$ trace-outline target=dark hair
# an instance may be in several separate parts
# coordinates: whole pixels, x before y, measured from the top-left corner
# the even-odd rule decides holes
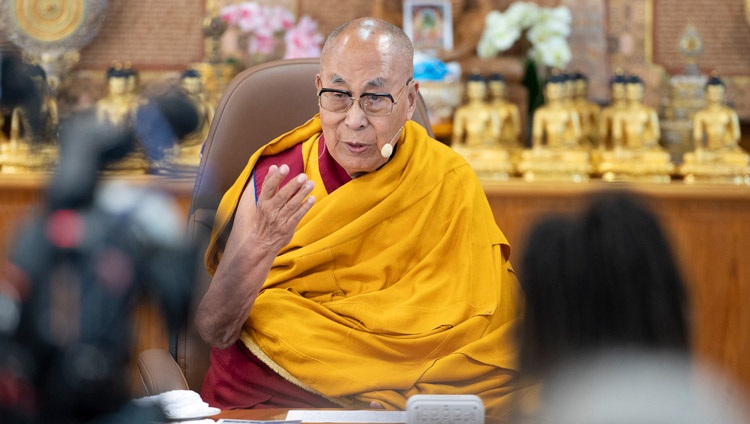
[[[118,78],[128,78],[130,74],[129,73],[128,71],[122,68],[116,67],[111,67],[107,69],[106,75],[107,79]]]
[[[587,81],[588,81],[588,76],[585,74],[581,72],[576,72],[572,74],[572,79],[576,81],[580,80]]]
[[[506,79],[503,74],[497,72],[490,74],[490,75],[488,79],[490,81],[495,81],[506,82]]]
[[[481,74],[477,73],[471,73],[467,79],[468,82],[484,82],[486,81],[484,77]]]
[[[548,78],[545,84],[545,85],[550,84],[560,84],[565,83],[569,80],[569,76],[567,74],[561,73],[556,73],[558,74],[554,74]]]
[[[644,85],[644,84],[643,80],[639,77],[635,75],[631,75],[626,77],[626,84],[635,84]]]
[[[617,84],[625,84],[627,81],[627,76],[622,72],[618,70],[611,78],[610,81],[610,86]]]
[[[580,354],[608,348],[638,348],[689,351],[689,335],[685,288],[667,240],[655,216],[633,195],[622,193],[598,194],[583,213],[577,216],[554,215],[544,218],[531,231],[519,273],[525,296],[525,314],[521,327],[521,371],[533,375],[542,375],[551,370],[560,362]]]
[[[202,74],[198,71],[193,69],[187,69],[182,73],[181,78],[200,78]]]
[[[725,86],[723,80],[719,77],[715,75],[712,75],[707,81],[705,85],[705,87],[712,86],[712,85]]]

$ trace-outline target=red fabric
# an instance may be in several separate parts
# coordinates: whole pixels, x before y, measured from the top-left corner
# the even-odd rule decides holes
[[[261,187],[271,165],[279,166],[286,163],[290,168],[290,172],[282,182],[280,186],[284,186],[289,181],[300,173],[304,172],[304,166],[301,149],[302,145],[301,143],[289,149],[271,156],[264,156],[259,159],[253,170],[253,177],[256,199],[258,198],[261,191]],[[319,163],[319,170],[327,192],[331,193],[340,186],[351,180],[351,178],[345,170],[333,159],[325,145],[323,136],[321,135],[318,145]]]
[[[255,198],[258,199],[263,182],[268,173],[270,166],[275,165],[280,166],[285,163],[289,166],[290,171],[279,186],[282,187],[293,178],[304,171],[304,164],[302,160],[302,151],[301,153],[302,144],[297,144],[296,146],[272,156],[264,156],[259,159],[253,170],[255,186]]]
[[[318,148],[319,156],[319,171],[327,192],[331,193],[338,188],[347,182],[351,181],[351,178],[344,168],[335,161],[326,147],[325,144],[324,136],[321,135]]]
[[[213,348],[211,352],[211,365],[206,375],[201,394],[202,399],[211,406],[224,409],[279,408],[336,408],[338,405],[318,395],[301,388],[288,381],[272,370],[248,350],[240,340],[234,345],[225,349]]]

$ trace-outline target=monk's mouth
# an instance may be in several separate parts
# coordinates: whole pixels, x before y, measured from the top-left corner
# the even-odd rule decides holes
[[[360,153],[364,152],[369,149],[369,145],[368,144],[356,143],[351,143],[347,142],[345,144],[350,151],[354,153]]]

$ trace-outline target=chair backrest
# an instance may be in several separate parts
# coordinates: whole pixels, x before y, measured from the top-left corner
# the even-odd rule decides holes
[[[188,223],[188,231],[193,242],[199,246],[201,253],[205,252],[218,205],[223,195],[244,168],[250,156],[265,143],[305,122],[318,112],[314,81],[319,68],[319,58],[273,61],[247,69],[235,77],[224,92],[203,148],[203,153],[195,181]],[[192,315],[185,330],[171,339],[170,349],[184,373],[190,389],[200,391],[208,364],[209,348],[194,330]],[[425,127],[429,134],[433,135],[426,107],[420,95],[412,119]],[[194,299],[197,305],[210,283],[210,277],[203,267],[199,267]]]

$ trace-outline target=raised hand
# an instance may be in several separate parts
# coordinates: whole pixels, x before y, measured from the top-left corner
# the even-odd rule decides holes
[[[235,226],[239,225],[249,230],[254,243],[276,252],[290,242],[297,225],[314,204],[315,198],[310,194],[315,184],[304,174],[300,174],[281,187],[281,183],[289,172],[289,167],[284,164],[279,167],[272,165],[263,183],[257,205],[252,204],[255,200],[253,190],[246,190],[242,197],[238,206]],[[254,215],[248,212],[254,210]]]

